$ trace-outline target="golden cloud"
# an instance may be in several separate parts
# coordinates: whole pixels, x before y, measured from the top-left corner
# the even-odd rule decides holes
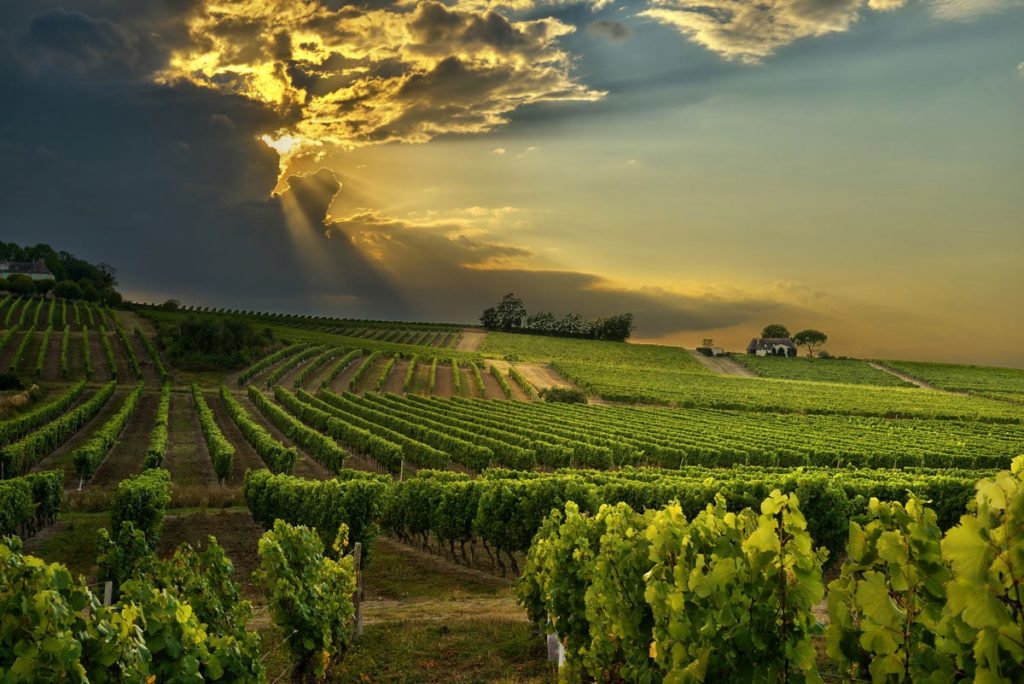
[[[551,17],[515,22],[492,10],[458,10],[432,1],[407,4],[330,7],[317,1],[265,0],[206,0],[188,22],[188,43],[174,51],[167,67],[156,76],[159,83],[185,82],[248,98],[274,109],[290,124],[263,136],[263,140],[282,156],[282,178],[291,158],[316,153],[327,147],[347,148],[390,141],[423,142],[445,133],[481,133],[506,122],[508,113],[523,105],[545,101],[596,100],[604,95],[573,80],[571,58],[556,42],[575,28]]]
[[[640,14],[673,27],[692,40],[725,57],[755,64],[782,47],[800,39],[847,31],[858,18],[865,4],[863,0],[708,0],[651,0],[652,7]],[[902,6],[907,0],[869,0],[870,9],[886,11]]]

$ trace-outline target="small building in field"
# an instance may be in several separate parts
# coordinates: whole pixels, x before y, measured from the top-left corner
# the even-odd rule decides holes
[[[55,278],[41,258],[33,262],[24,262],[0,261],[0,277],[6,278],[12,275],[18,274],[27,276],[33,280],[54,280]]]
[[[751,341],[747,348],[747,353],[751,355],[762,356],[770,356],[793,357],[797,356],[797,347],[791,338],[756,338]]]
[[[697,348],[698,352],[706,356],[712,357],[716,357],[725,355],[725,351],[722,347],[712,346],[702,346]]]

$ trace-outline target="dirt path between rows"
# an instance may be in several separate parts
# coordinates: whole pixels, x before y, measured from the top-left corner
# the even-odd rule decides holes
[[[504,376],[512,392],[511,399],[518,401],[529,401],[529,398],[517,382],[509,376],[509,369],[510,365],[507,361],[497,360],[486,360],[484,366],[487,374],[490,374],[490,366],[495,367],[500,374]]]
[[[920,388],[933,391],[945,391],[924,381],[902,372],[879,363],[868,361],[868,365],[877,370],[881,371],[910,383]],[[966,396],[968,393],[956,393]]]
[[[277,427],[267,420],[251,401],[245,393],[235,395],[247,410],[253,420],[260,424],[276,439],[287,447],[295,447],[299,455],[293,469],[293,474],[298,477],[320,480],[332,479],[333,475],[322,465],[311,457],[305,450],[283,434]]]
[[[161,395],[154,392],[144,392],[135,413],[113,447],[97,469],[92,479],[86,487],[114,489],[121,480],[137,475],[143,469],[150,436],[152,432]]]
[[[572,388],[573,385],[551,368],[542,364],[532,363],[516,363],[515,368],[539,391],[543,389],[554,387],[559,388]]]
[[[688,350],[701,366],[712,372],[724,375],[729,375],[741,377],[758,377],[756,373],[731,358],[726,356],[712,357],[706,356],[695,350]]]
[[[473,329],[464,329],[455,348],[457,351],[468,352],[475,352],[479,350],[486,336],[486,333]]]

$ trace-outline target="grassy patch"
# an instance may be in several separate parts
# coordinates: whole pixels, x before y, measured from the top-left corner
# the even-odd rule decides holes
[[[96,543],[96,534],[100,528],[109,528],[110,519],[107,513],[96,514],[62,513],[55,524],[42,530],[34,537],[27,540],[25,544],[25,551],[49,562],[58,562],[67,566],[75,576],[81,574],[91,578],[95,573]]]
[[[367,626],[362,636],[340,664],[333,669],[329,682],[393,682],[398,683],[515,681],[520,682],[556,682],[555,670],[546,660],[546,650],[543,640],[534,634],[528,623],[491,620],[484,617],[478,620],[421,622],[403,621]]]
[[[381,538],[374,543],[371,555],[364,570],[364,593],[368,598],[375,597],[398,600],[421,599],[455,599],[468,596],[493,596],[508,589],[510,581],[446,562],[441,559],[408,548],[389,540]]]

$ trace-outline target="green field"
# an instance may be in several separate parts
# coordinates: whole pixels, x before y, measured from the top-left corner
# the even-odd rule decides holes
[[[980,366],[900,361],[887,361],[887,365],[943,389],[951,391],[984,394],[1020,399],[1024,397],[1014,395],[1024,395],[1024,369],[1016,369]]]
[[[110,507],[119,483],[143,471],[153,456],[170,474],[169,504],[156,552],[167,557],[182,540],[202,546],[211,533],[223,541],[244,595],[254,603],[265,668],[273,678],[290,670],[287,653],[276,647],[286,636],[267,616],[269,598],[254,578],[259,537],[276,517],[330,532],[344,521],[365,544],[380,543],[366,568],[368,621],[363,637],[332,665],[328,681],[551,681],[555,675],[511,589],[547,512],[571,499],[596,512],[598,504],[624,502],[638,509],[679,500],[691,517],[720,495],[734,507],[755,505],[775,487],[802,493],[813,517],[812,538],[838,552],[842,531],[866,512],[869,498],[904,501],[911,490],[932,500],[944,528],[955,523],[977,479],[1007,466],[1024,448],[1024,409],[1002,398],[1021,396],[1021,370],[897,362],[891,366],[949,391],[922,389],[856,360],[736,358],[762,377],[723,375],[706,369],[687,349],[489,332],[478,352],[454,352],[459,328],[248,315],[274,335],[250,369],[181,370],[161,358],[156,326],[173,326],[188,316],[219,317],[212,312],[111,311],[83,306],[66,312],[74,332],[27,338],[13,326],[3,355],[18,367],[42,380],[33,401],[9,409],[0,426],[0,460],[7,475],[57,470],[64,473],[63,512],[28,538],[28,550],[100,581],[95,534],[111,526]],[[522,378],[552,377],[586,390],[594,406],[531,401],[505,369],[481,365],[484,358],[510,362]],[[296,476],[275,481],[276,496],[246,491],[246,473],[269,468]],[[3,500],[0,519],[32,522],[31,506]],[[82,349],[90,314],[95,325],[106,320],[107,338],[91,337],[91,351]],[[163,432],[157,431],[163,367],[170,381]],[[142,382],[137,404],[129,393]]]
[[[913,385],[893,375],[872,367],[866,361],[854,359],[826,359],[802,357],[790,358],[783,358],[767,356],[763,357],[737,354],[731,357],[760,376],[768,378],[897,387],[907,387]]]

